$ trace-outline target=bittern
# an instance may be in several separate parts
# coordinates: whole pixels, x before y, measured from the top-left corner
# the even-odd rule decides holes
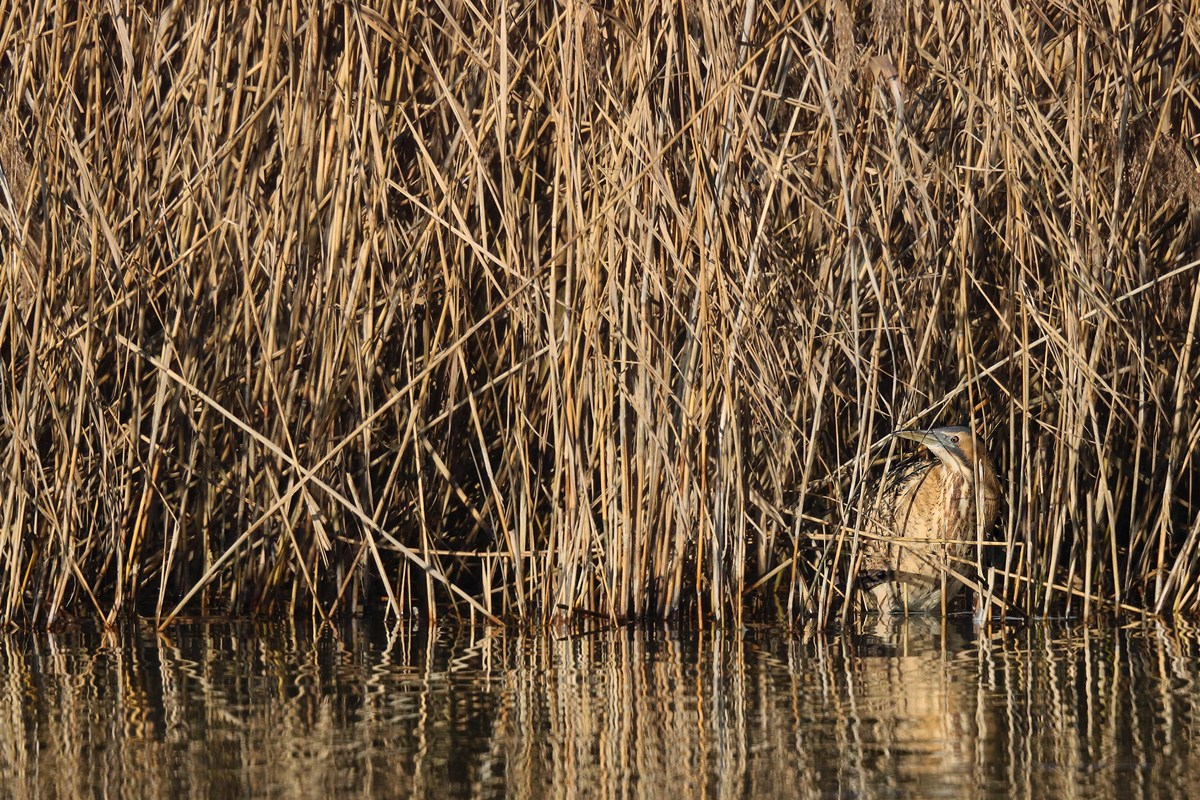
[[[979,535],[992,527],[999,513],[1000,485],[983,441],[967,427],[943,427],[925,431],[898,431],[894,435],[919,442],[929,450],[929,457],[913,456],[895,466],[871,494],[877,500],[865,523],[858,577],[870,605],[887,615],[941,610],[943,584],[947,602],[961,590],[962,582],[947,569],[962,573],[968,566],[964,563]]]

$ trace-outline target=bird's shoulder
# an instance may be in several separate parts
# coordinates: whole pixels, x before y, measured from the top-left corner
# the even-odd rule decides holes
[[[896,463],[872,486],[873,494],[878,495],[882,502],[888,499],[892,499],[904,494],[914,485],[924,480],[932,468],[939,463],[936,458],[925,457],[918,455],[913,455],[903,459]]]
[[[893,527],[896,514],[901,512],[901,507],[907,507],[912,497],[929,475],[932,468],[938,464],[937,459],[913,455],[894,463],[882,476],[868,485],[862,498],[863,502],[862,507],[873,524],[882,526],[886,529]]]

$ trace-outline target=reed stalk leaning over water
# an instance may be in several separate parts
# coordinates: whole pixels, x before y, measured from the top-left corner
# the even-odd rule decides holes
[[[761,613],[829,622],[842,615],[862,489],[892,451],[874,447],[893,429],[968,424],[987,435],[1007,501],[988,553],[960,567],[978,591],[1017,613],[1195,612],[1200,601],[1197,320],[1200,310],[1195,4],[721,3],[313,4],[183,1],[140,5],[0,3],[0,163],[6,177],[0,305],[0,452],[4,457],[0,614],[8,624],[50,625],[64,615],[341,614],[726,619]]]

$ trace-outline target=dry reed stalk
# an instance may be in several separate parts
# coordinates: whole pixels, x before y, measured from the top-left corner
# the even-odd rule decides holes
[[[21,197],[2,213],[5,269],[0,337],[4,504],[0,587],[5,621],[49,624],[65,612],[170,614],[173,607],[256,614],[413,613],[538,618],[578,612],[614,618],[736,619],[782,606],[789,619],[842,620],[858,545],[855,518],[882,434],[900,426],[970,423],[987,432],[1009,496],[1001,528],[970,569],[995,604],[1029,613],[1120,608],[1194,611],[1200,599],[1197,331],[1200,303],[1196,105],[1188,78],[1200,69],[1190,9],[1070,5],[1039,10],[975,4],[880,4],[869,19],[851,4],[534,4],[518,7],[242,4],[191,0],[132,13],[86,1],[47,16],[22,4],[0,5],[0,163]],[[812,518],[848,528],[836,537]]]

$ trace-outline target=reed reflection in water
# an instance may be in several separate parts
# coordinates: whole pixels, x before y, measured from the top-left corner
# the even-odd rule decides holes
[[[0,639],[0,797],[177,796],[324,797],[717,797],[1181,797],[1200,780],[1200,713],[1196,680],[1200,664],[1195,633],[1157,625],[1102,629],[1044,623],[979,634],[967,620],[867,623],[853,632],[797,637],[772,628],[701,632],[627,628],[564,636],[486,628],[393,629],[357,623],[315,636],[291,627],[225,623],[179,625],[160,637],[150,626],[131,626],[115,633],[10,634]]]

